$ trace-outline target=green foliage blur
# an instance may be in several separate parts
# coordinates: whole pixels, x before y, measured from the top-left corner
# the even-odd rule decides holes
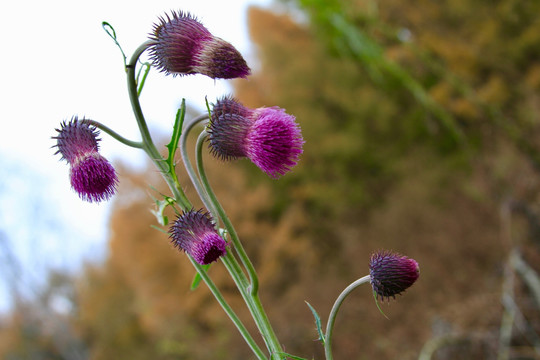
[[[368,287],[347,298],[336,323],[333,348],[335,359],[416,359],[426,341],[441,335],[456,334],[467,341],[441,349],[436,358],[477,359],[496,356],[501,320],[506,311],[500,302],[509,252],[518,248],[527,262],[540,272],[539,178],[540,154],[540,2],[511,0],[489,1],[449,1],[293,0],[282,3],[282,13],[254,7],[248,11],[250,34],[260,63],[248,81],[234,81],[235,96],[248,107],[280,106],[298,118],[306,142],[299,166],[277,182],[268,178],[247,161],[224,163],[208,158],[209,177],[261,276],[261,297],[286,351],[307,358],[324,358],[307,300],[325,320],[335,298],[346,285],[367,273],[370,253],[380,248],[393,249],[419,261],[421,272],[419,282],[391,304],[381,304],[390,321],[378,312]],[[251,359],[250,351],[202,284],[192,293],[189,288],[194,272],[185,257],[170,246],[165,235],[153,229],[148,185],[158,182],[155,172],[133,173],[125,169],[111,222],[110,254],[104,264],[91,265],[71,283],[75,293],[72,312],[61,319],[74,331],[71,341],[58,342],[44,320],[18,308],[1,323],[0,356],[7,359],[26,359],[29,347],[43,358],[136,359]],[[517,277],[514,298],[527,320],[529,333],[540,333],[540,312],[526,287]],[[209,271],[250,329],[256,331],[221,264]],[[514,353],[534,357],[533,339],[516,333],[510,340]],[[188,183],[184,173],[180,182]]]

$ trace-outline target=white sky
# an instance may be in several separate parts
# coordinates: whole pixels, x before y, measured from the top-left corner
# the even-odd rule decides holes
[[[252,68],[257,66],[250,50],[245,12],[249,3],[268,7],[271,0],[186,0],[122,1],[106,0],[84,1],[34,0],[5,2],[0,7],[0,32],[2,39],[0,87],[0,267],[0,311],[6,308],[10,297],[6,282],[39,280],[46,266],[76,269],[83,259],[99,258],[105,251],[108,205],[84,203],[69,187],[68,166],[53,154],[51,137],[62,120],[70,119],[72,115],[84,116],[104,123],[129,139],[138,140],[137,126],[133,119],[126,90],[126,81],[120,52],[101,27],[102,20],[112,24],[128,58],[136,47],[145,41],[158,17],[171,10],[191,11],[213,34],[232,43],[244,56]],[[151,128],[162,133],[171,127],[180,100],[185,96],[188,105],[203,109],[205,94],[210,101],[231,91],[226,81],[210,79],[202,76],[168,78],[154,70],[150,74],[141,98],[143,109]],[[102,132],[101,153],[112,161],[120,160],[135,165],[142,162],[143,155],[141,151],[125,147]],[[6,260],[7,248],[23,266],[20,280]]]

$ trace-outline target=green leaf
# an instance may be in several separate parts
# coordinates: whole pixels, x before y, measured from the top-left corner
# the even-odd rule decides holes
[[[127,58],[122,48],[117,39],[116,33],[112,25],[105,21],[102,21],[102,26],[105,31],[113,40],[121,52],[123,59],[124,66],[126,69],[127,63]]]
[[[185,103],[185,99],[182,99],[181,105],[177,112],[175,121],[173,131],[170,142],[166,146],[168,150],[168,156],[166,161],[169,166],[169,171],[174,178],[176,179],[174,159],[175,153],[178,147],[179,140],[181,136],[182,130],[186,109]]]
[[[282,356],[286,356],[288,358],[295,360],[308,360],[308,359],[297,356],[283,352],[278,352],[275,354]]]
[[[374,291],[373,290],[373,294],[375,301],[376,305],[381,314],[386,318],[389,319],[386,315],[382,310],[378,301],[377,297],[377,293]]]
[[[150,224],[150,227],[159,231],[167,235],[169,235],[169,233],[165,230],[159,227],[152,224],[151,226]]]
[[[177,201],[175,199],[166,195],[160,193],[163,199],[158,199],[152,196],[153,199],[156,205],[156,210],[150,210],[151,212],[156,218],[159,224],[163,226],[167,226],[169,222],[168,217],[163,213],[168,206],[172,206],[175,212],[178,213],[174,205]],[[150,186],[153,190],[159,193],[154,187]]]
[[[164,214],[164,210],[165,210],[167,206],[171,205],[170,200],[166,199],[162,200],[158,200],[156,199],[155,201],[157,208],[156,210],[151,210],[151,212],[156,218],[159,224],[163,226],[167,226],[169,222],[168,217]]]
[[[227,229],[222,228],[218,228],[218,232],[221,237],[225,240],[227,241],[227,235],[228,233]]]
[[[211,112],[210,105],[208,101],[207,96],[205,96],[205,102],[209,118],[210,120],[211,118]]]
[[[319,335],[319,339],[316,339],[322,342],[324,345],[325,341],[325,337],[322,331],[321,322],[320,317],[314,308],[306,301],[306,303],[310,309],[314,316],[318,334]]]
[[[191,290],[192,291],[196,289],[200,283],[202,279],[199,273],[196,273],[193,280],[190,288]],[[202,267],[204,271],[208,271],[208,270],[212,264],[206,264],[208,265],[204,265],[200,266]]]
[[[142,63],[142,65],[139,69],[138,73],[137,74],[136,81],[138,85],[137,88],[137,94],[139,98],[143,89],[148,75],[151,68],[151,64],[148,62],[144,62],[146,63]],[[143,71],[144,68],[144,72],[141,80],[141,74]]]

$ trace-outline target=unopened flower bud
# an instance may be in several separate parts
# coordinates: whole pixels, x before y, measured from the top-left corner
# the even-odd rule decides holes
[[[403,292],[413,284],[418,279],[420,270],[417,262],[405,256],[389,251],[379,251],[372,254],[369,265],[370,271],[370,281],[375,294],[382,299],[393,297]]]
[[[205,265],[215,261],[220,257],[225,255],[227,243],[217,232],[214,227],[214,224],[209,214],[201,210],[197,211],[192,210],[183,213],[173,224],[169,230],[171,241],[175,247],[184,251],[191,256],[198,264]]]
[[[250,70],[240,53],[229,43],[220,38],[214,36],[191,14],[180,11],[161,17],[159,23],[154,25],[154,30],[150,38],[152,43],[149,47],[152,60],[159,70],[168,74],[179,75],[202,74],[214,79],[220,78],[224,79],[243,78],[250,74]]]
[[[282,108],[275,107],[251,109],[244,106],[234,99],[229,97],[224,97],[216,102],[211,113],[211,118],[209,126],[210,140],[210,149],[212,154],[221,159],[226,160],[246,157],[271,177],[278,178],[292,169],[297,163],[302,152],[303,140],[300,128],[295,121],[295,117],[286,113]]]
[[[68,162],[70,166],[70,180],[72,188],[76,191],[81,199],[91,202],[98,202],[109,199],[116,191],[116,187],[118,180],[115,170],[112,166],[104,157],[99,154],[98,142],[100,141],[97,129],[91,125],[84,119],[80,120],[75,116],[68,122],[64,121],[61,125],[61,129],[56,129],[58,135],[52,138],[57,140],[57,150],[55,154],[61,154],[62,158]]]

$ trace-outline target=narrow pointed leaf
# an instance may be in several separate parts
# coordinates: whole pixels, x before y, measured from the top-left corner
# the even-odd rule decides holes
[[[288,358],[295,360],[308,360],[308,359],[297,356],[283,352],[278,352],[277,354],[281,356],[286,356]]]
[[[178,147],[179,140],[181,136],[182,130],[185,114],[186,108],[185,103],[185,99],[182,99],[181,107],[177,111],[176,117],[170,143],[166,146],[168,150],[168,156],[166,161],[169,166],[170,172],[174,173],[175,164],[174,163],[174,159],[175,153]]]
[[[310,309],[315,319],[316,326],[319,337],[317,340],[321,341],[324,345],[325,341],[325,336],[322,331],[321,322],[320,317],[314,308],[306,301],[306,303]]]
[[[380,306],[380,305],[378,301],[377,294],[374,290],[373,293],[373,294],[375,301],[377,307],[380,312],[385,318],[389,319],[383,311]]]
[[[200,283],[202,279],[199,273],[196,273],[192,282],[190,289],[193,291],[197,288]],[[204,271],[208,271],[208,270],[212,264],[208,264],[206,265],[202,265],[202,267]]]
[[[138,84],[137,89],[137,94],[139,98],[143,89],[148,75],[151,68],[151,64],[148,62],[144,62],[146,63],[143,63],[138,72],[136,80],[137,84]],[[142,80],[141,77],[141,72],[142,74]]]
[[[154,225],[150,225],[150,227],[159,231],[167,235],[169,235],[169,233],[165,230],[159,227]]]

